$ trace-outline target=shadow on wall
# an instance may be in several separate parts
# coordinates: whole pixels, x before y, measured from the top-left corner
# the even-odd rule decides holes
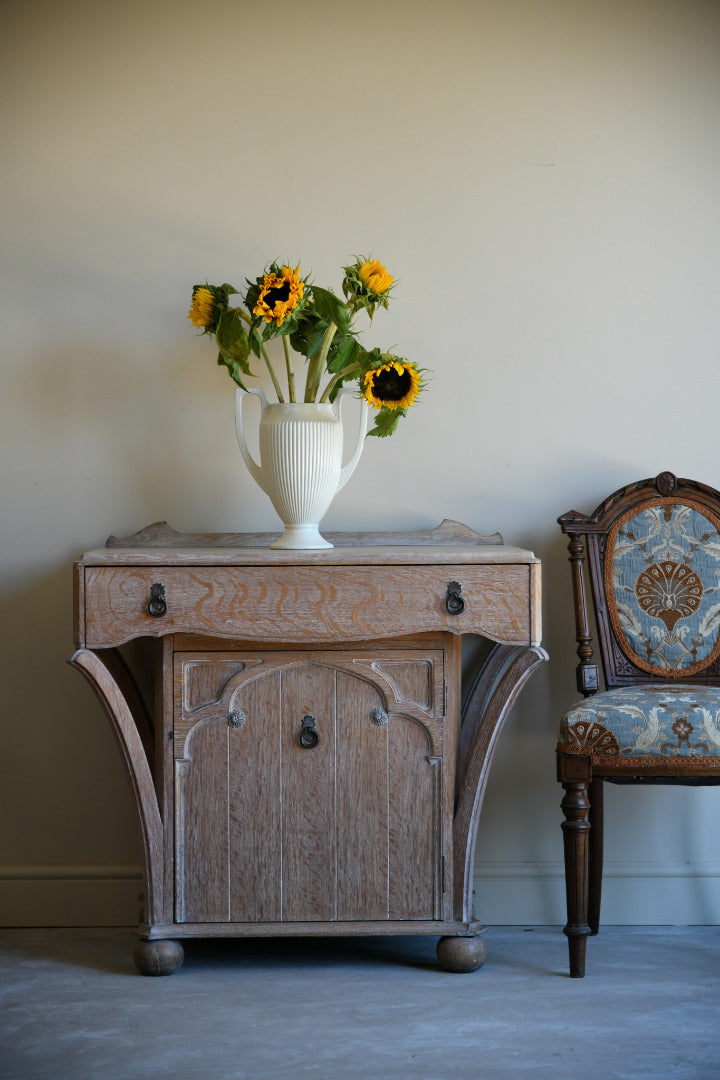
[[[70,559],[59,568],[41,576],[0,603],[3,708],[3,782],[0,786],[0,815],[4,823],[2,864],[33,866],[115,862],[137,864],[140,860],[139,833],[129,788],[108,723],[84,681],[66,663],[73,650],[72,615],[72,573]]]

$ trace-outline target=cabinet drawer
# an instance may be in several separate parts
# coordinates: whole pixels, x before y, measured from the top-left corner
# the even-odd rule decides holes
[[[377,566],[201,566],[84,567],[85,643],[89,646],[114,646],[138,636],[161,636],[169,633],[186,632],[259,641],[311,642],[356,641],[435,631],[482,634],[502,643],[527,643],[533,640],[531,564],[498,564],[487,565]],[[446,603],[450,581],[459,581],[465,608],[458,614],[448,614]],[[153,584],[162,584],[167,610],[157,617],[147,611]]]

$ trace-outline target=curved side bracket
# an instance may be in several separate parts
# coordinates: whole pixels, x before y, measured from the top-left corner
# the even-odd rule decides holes
[[[122,753],[133,791],[139,815],[144,853],[146,907],[146,919],[149,923],[162,922],[163,878],[163,831],[156,793],[146,753],[134,717],[117,681],[101,658],[91,650],[78,649],[68,662],[83,674],[93,688],[109,720]]]
[[[531,674],[549,658],[545,650],[539,647],[496,645],[472,685],[463,710],[459,767],[458,797],[453,826],[455,917],[463,922],[472,920],[473,878],[477,828],[491,764],[503,726],[520,691]]]
[[[154,769],[154,737],[152,721],[147,706],[133,674],[118,648],[96,649],[96,654],[101,660],[116,683],[129,708],[134,720],[143,745],[151,773]]]

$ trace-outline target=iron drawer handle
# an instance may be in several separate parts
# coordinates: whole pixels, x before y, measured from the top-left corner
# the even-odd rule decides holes
[[[319,734],[316,727],[316,719],[312,715],[306,714],[302,720],[302,725],[299,739],[301,746],[308,749],[316,747],[319,742]]]
[[[447,612],[452,615],[459,615],[464,611],[465,605],[465,601],[461,593],[461,584],[456,581],[451,581],[447,587],[446,604],[445,604]]]
[[[234,710],[228,713],[227,722],[229,728],[236,729],[243,727],[247,720],[247,716],[243,710]]]
[[[156,617],[164,616],[167,612],[167,604],[164,583],[157,582],[151,585],[150,590],[150,599],[148,603],[147,609],[150,615]]]

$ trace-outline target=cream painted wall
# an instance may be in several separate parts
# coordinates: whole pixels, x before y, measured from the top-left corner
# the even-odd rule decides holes
[[[560,708],[575,698],[569,578],[556,516],[572,507],[588,511],[615,487],[666,468],[720,487],[717,425],[720,324],[720,7],[709,0],[476,0],[296,3],[29,0],[4,7],[0,67],[3,120],[2,461],[0,660],[3,671],[0,915],[5,922],[134,922],[137,910],[139,846],[129,792],[109,729],[88,688],[64,663],[72,648],[70,563],[85,549],[164,517],[180,530],[273,529],[274,511],[249,478],[234,443],[232,386],[185,317],[195,281],[241,281],[275,257],[299,261],[322,283],[339,286],[339,267],[354,253],[373,252],[400,279],[390,313],[378,313],[373,334],[434,373],[428,392],[391,442],[369,441],[359,469],[325,519],[326,528],[427,528],[447,515],[535,550],[544,560],[545,640],[553,661],[527,688],[507,728],[490,782],[478,851],[478,914],[488,922],[563,923],[559,790],[554,779],[554,732]],[[720,866],[717,791],[612,789],[609,793],[605,919],[612,922],[720,922]]]

